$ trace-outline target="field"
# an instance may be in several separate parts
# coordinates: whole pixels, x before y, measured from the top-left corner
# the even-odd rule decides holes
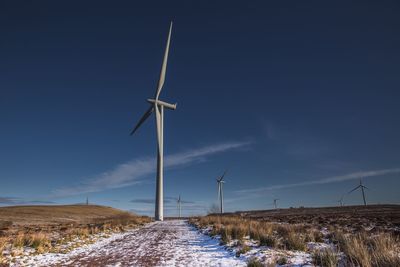
[[[151,218],[138,216],[109,207],[89,205],[76,205],[72,206],[28,206],[0,208],[0,253],[0,266],[38,266],[143,266],[308,266],[340,266],[385,267],[400,266],[400,205],[355,206],[324,208],[297,208],[256,211],[242,211],[220,215],[214,214],[186,219],[169,218],[163,222],[151,222]]]
[[[240,211],[233,213],[225,213],[224,216],[238,216],[245,218],[270,222],[280,222],[293,224],[297,224],[301,223],[310,224],[320,227],[333,227],[337,229],[359,231],[366,229],[370,232],[376,232],[387,231],[392,232],[397,235],[400,235],[400,205],[369,205],[367,206],[352,206],[334,207],[312,208],[296,208],[272,210],[244,211]]]
[[[63,205],[59,206],[22,206],[0,207],[0,221],[4,222],[8,221],[12,222],[14,226],[23,226],[46,225],[73,224],[82,224],[93,223],[122,216],[133,215],[123,211],[109,207],[93,205]]]
[[[140,226],[145,223],[150,222],[150,218],[139,216],[133,214],[109,207],[93,205],[66,205],[62,206],[24,206],[0,207],[0,263],[6,263],[21,255],[49,252],[66,252],[87,243],[91,243],[102,237],[106,237],[113,233],[120,232]]]
[[[244,211],[220,215],[216,214],[190,219],[191,223],[203,232],[220,240],[221,244],[235,251],[238,257],[246,257],[251,259],[249,266],[301,265],[308,264],[323,266],[363,266],[367,267],[400,266],[400,205],[375,205],[373,206],[356,206],[324,208],[297,208],[259,211]]]

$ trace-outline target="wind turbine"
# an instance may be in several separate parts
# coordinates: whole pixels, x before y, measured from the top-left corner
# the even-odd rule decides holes
[[[89,205],[89,200],[87,196],[86,199],[86,205]]]
[[[156,191],[155,214],[155,220],[159,221],[163,221],[163,142],[164,108],[175,110],[176,108],[176,104],[170,104],[163,101],[159,100],[159,97],[165,81],[166,71],[169,51],[172,28],[172,21],[170,25],[163,61],[161,68],[160,75],[155,94],[153,99],[146,99],[150,104],[150,106],[139,121],[131,133],[132,136],[136,131],[153,112],[155,112],[157,135],[158,150],[157,161]]]
[[[179,197],[177,201],[177,203],[179,214],[179,218],[181,218],[181,197],[179,194]]]
[[[342,208],[344,204],[343,201],[344,195],[340,196],[342,197],[336,202],[340,203],[340,205]]]
[[[220,212],[221,214],[224,213],[223,202],[223,184],[226,182],[223,179],[226,173],[226,171],[225,171],[222,176],[216,179],[218,186],[218,199],[220,202]]]
[[[274,199],[274,206],[276,210],[277,208],[277,201],[280,199]]]
[[[367,205],[366,200],[364,189],[368,189],[367,187],[362,184],[362,181],[360,177],[360,184],[348,193],[349,194],[358,189],[361,188],[363,199],[364,204],[365,206]]]

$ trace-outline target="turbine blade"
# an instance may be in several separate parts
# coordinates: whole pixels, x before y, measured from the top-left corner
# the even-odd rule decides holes
[[[135,127],[131,132],[130,135],[133,135],[136,131],[143,123],[152,113],[154,110],[153,106],[150,106],[150,107],[144,114]]]
[[[161,69],[160,73],[160,77],[158,83],[156,92],[155,97],[156,100],[158,100],[159,96],[165,81],[166,71],[168,58],[170,43],[172,28],[173,23],[171,21],[166,47],[163,60]]]
[[[360,187],[360,185],[356,187],[352,190],[347,193],[349,194],[356,190]]]
[[[362,187],[369,190],[369,188],[363,185]]]
[[[224,171],[223,175],[220,177],[220,181],[222,181],[227,172],[228,171]]]

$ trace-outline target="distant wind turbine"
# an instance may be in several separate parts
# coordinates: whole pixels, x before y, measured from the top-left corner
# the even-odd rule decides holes
[[[274,199],[274,206],[276,210],[277,208],[277,201],[280,199]]]
[[[226,174],[226,171],[225,171],[222,176],[216,179],[218,186],[218,199],[220,203],[220,212],[221,214],[224,213],[223,200],[223,184],[226,182],[223,179]]]
[[[86,205],[89,205],[89,200],[87,196],[86,199]]]
[[[367,205],[366,200],[364,189],[368,189],[367,187],[362,184],[362,181],[360,177],[360,181],[359,185],[352,190],[347,194],[349,194],[358,189],[361,188],[363,199],[364,204],[365,206]]]
[[[179,194],[179,197],[177,201],[177,205],[179,214],[179,218],[181,218],[181,197]]]
[[[344,205],[343,198],[344,200],[344,195],[342,195],[340,199],[337,201],[340,205],[342,207]]]
[[[155,215],[155,220],[159,221],[163,221],[163,146],[164,112],[164,108],[175,110],[176,108],[176,104],[170,104],[163,101],[159,100],[159,97],[165,81],[166,71],[169,51],[172,28],[172,22],[171,22],[168,35],[166,46],[159,79],[155,94],[153,99],[146,99],[150,104],[150,106],[139,121],[131,133],[132,136],[136,131],[151,114],[155,112],[157,135],[158,150],[157,163],[156,190]]]

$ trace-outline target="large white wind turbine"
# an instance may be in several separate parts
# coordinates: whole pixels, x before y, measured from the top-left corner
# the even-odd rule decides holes
[[[360,177],[360,181],[359,185],[352,190],[347,194],[349,194],[358,189],[361,188],[363,199],[364,204],[365,206],[367,205],[366,200],[364,189],[368,189],[367,187],[362,184],[362,181]]]
[[[179,216],[180,219],[181,217],[181,197],[179,194],[179,197],[177,201],[177,205]]]
[[[176,104],[170,104],[163,101],[159,100],[159,97],[165,81],[166,72],[170,43],[172,27],[172,21],[170,25],[163,61],[161,68],[160,76],[156,90],[155,95],[153,99],[146,99],[150,104],[150,108],[146,111],[133,130],[132,129],[131,135],[133,135],[136,131],[149,116],[154,112],[155,112],[157,135],[158,150],[157,163],[156,196],[155,209],[155,220],[159,221],[163,221],[163,135],[164,113],[164,108],[175,110],[176,108]]]
[[[221,214],[224,213],[223,200],[223,184],[226,182],[223,179],[226,173],[226,171],[225,171],[222,176],[216,179],[218,186],[218,199],[220,202],[220,212]]]

